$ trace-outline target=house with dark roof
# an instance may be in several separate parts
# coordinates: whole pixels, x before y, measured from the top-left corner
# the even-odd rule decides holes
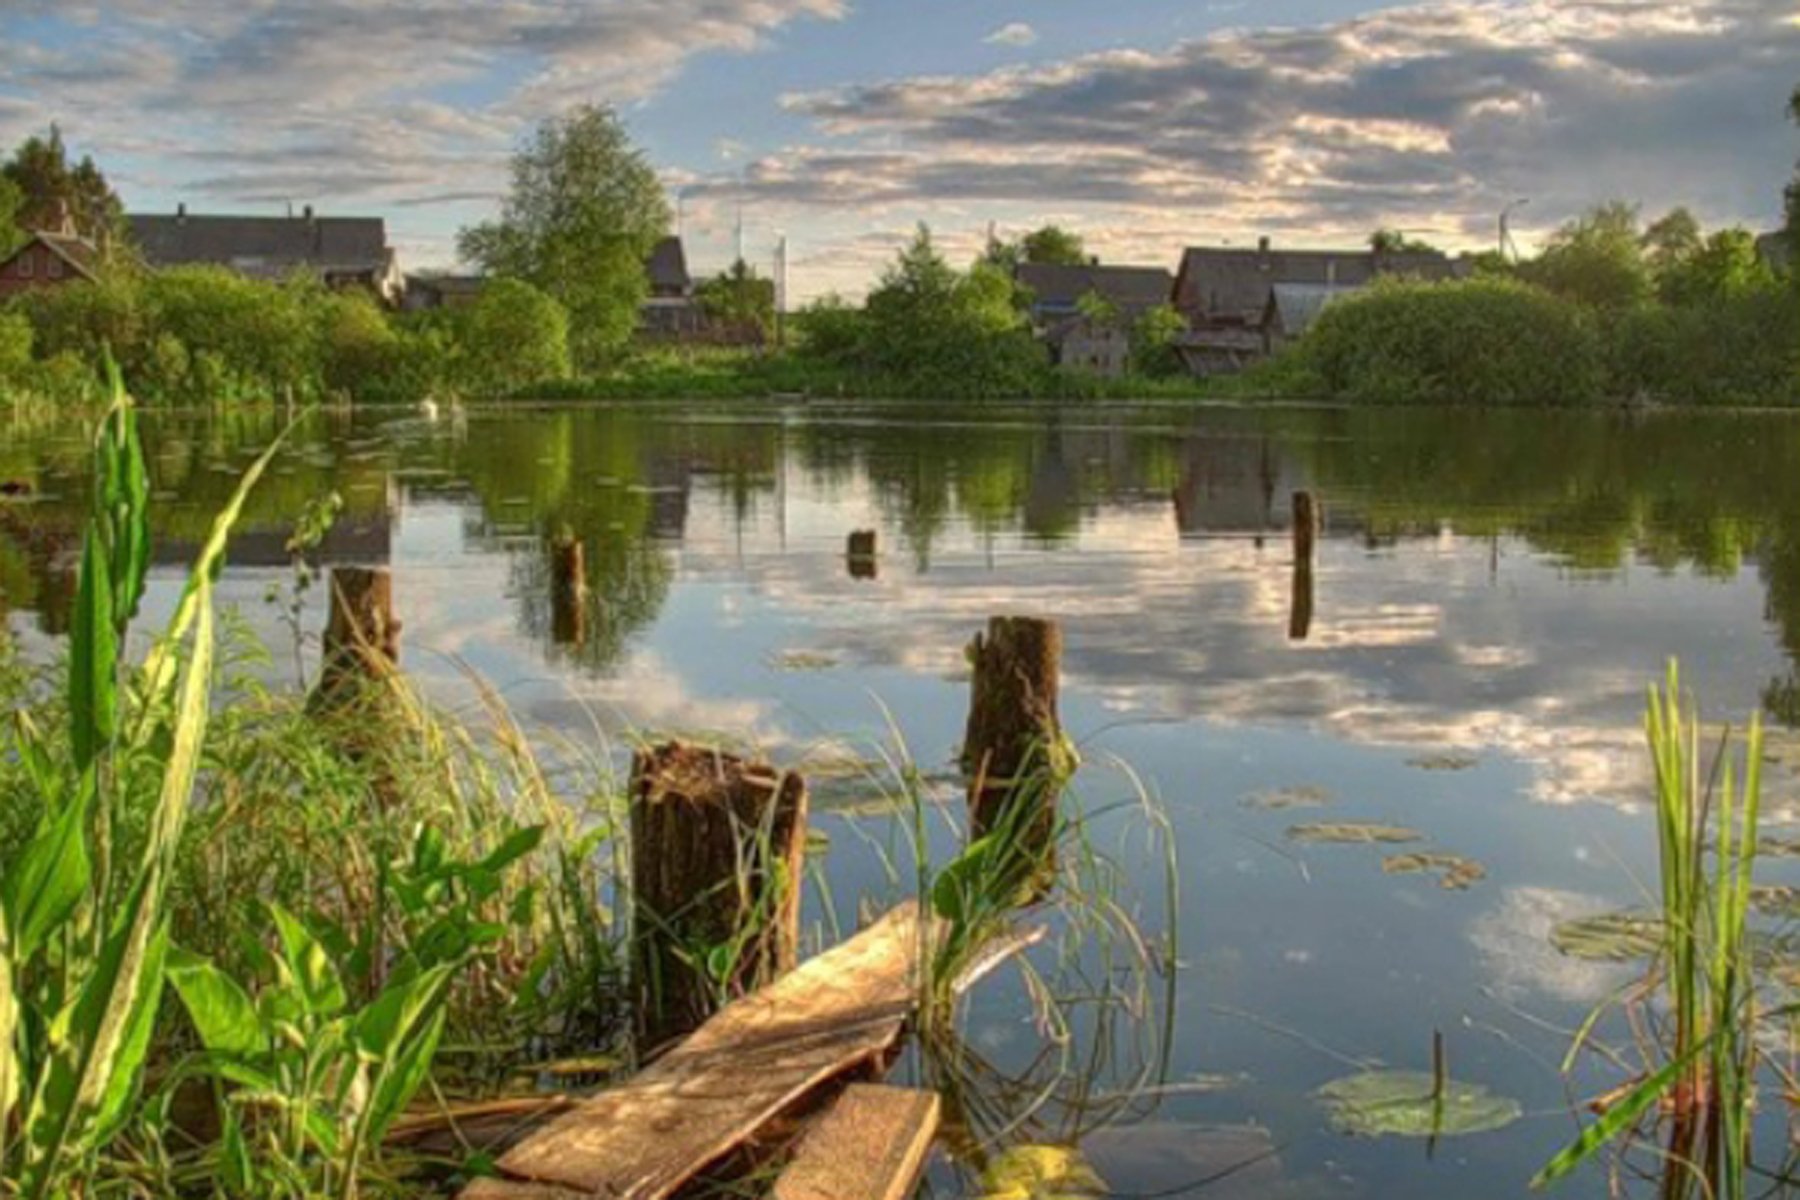
[[[1077,265],[1022,263],[1015,270],[1015,282],[1028,293],[1029,308],[1034,326],[1042,329],[1079,314],[1082,298],[1093,294],[1114,306],[1127,321],[1172,299],[1173,277],[1163,268],[1087,264]]]
[[[1238,370],[1268,351],[1262,331],[1278,285],[1298,285],[1334,293],[1366,286],[1381,277],[1390,276],[1436,281],[1457,278],[1463,273],[1461,265],[1440,252],[1390,252],[1371,250],[1276,250],[1265,237],[1255,249],[1191,248],[1185,252],[1174,285],[1174,305],[1188,323],[1190,332],[1179,345],[1191,368],[1204,373]]]
[[[29,234],[25,242],[0,261],[0,297],[95,278],[99,255],[94,244],[76,235],[66,226],[63,232],[39,231]]]
[[[333,288],[366,287],[387,303],[399,303],[405,283],[394,251],[389,245],[382,217],[319,217],[309,205],[298,215],[283,216],[190,214],[182,204],[173,214],[133,214],[128,217],[130,236],[147,266],[154,268],[199,265],[223,267],[252,278],[274,281],[300,273],[313,274]]]
[[[1361,289],[1342,285],[1290,283],[1278,283],[1273,286],[1262,324],[1265,352],[1272,354],[1304,335],[1329,305]]]
[[[657,337],[678,337],[698,333],[704,324],[703,314],[697,301],[695,282],[688,269],[683,242],[679,237],[671,236],[658,241],[646,263],[649,293],[640,313],[641,332]]]

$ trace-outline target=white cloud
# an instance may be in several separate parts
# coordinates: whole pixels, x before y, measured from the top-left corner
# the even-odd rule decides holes
[[[1012,22],[996,30],[984,39],[985,43],[1017,47],[1026,47],[1035,44],[1039,39],[1037,31],[1029,24],[1022,22]]]

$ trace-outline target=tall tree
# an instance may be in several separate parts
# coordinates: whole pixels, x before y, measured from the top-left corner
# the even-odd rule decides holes
[[[1080,236],[1051,223],[1026,234],[1020,244],[1020,256],[1024,262],[1051,265],[1082,265],[1089,261],[1083,240]]]
[[[1790,261],[1796,265],[1796,274],[1800,276],[1800,163],[1796,164],[1795,177],[1786,190],[1786,239]],[[1789,114],[1796,124],[1800,124],[1800,87],[1797,87],[1789,103]]]
[[[1596,308],[1614,310],[1630,308],[1650,298],[1651,278],[1640,235],[1638,208],[1616,201],[1598,206],[1561,227],[1551,239],[1543,254],[1525,270],[1526,277],[1555,293]]]
[[[1434,253],[1438,252],[1438,247],[1424,240],[1412,238],[1401,230],[1384,228],[1375,231],[1369,238],[1370,249],[1378,254]]]
[[[0,174],[0,256],[10,253],[23,238],[23,233],[16,218],[23,203],[23,194],[11,180]]]
[[[16,189],[19,196],[13,222],[21,230],[55,229],[65,212],[79,234],[97,242],[110,243],[124,231],[124,205],[90,156],[72,165],[59,128],[53,124],[46,135],[27,138],[0,169],[0,175]]]
[[[697,299],[709,319],[739,333],[754,331],[765,336],[773,330],[776,299],[774,281],[760,276],[754,268],[740,258],[724,273],[703,282],[697,290]]]
[[[569,312],[571,349],[579,366],[593,367],[630,341],[649,287],[644,264],[657,241],[666,234],[672,217],[663,189],[645,154],[634,145],[616,113],[608,107],[583,105],[563,117],[545,120],[513,157],[511,189],[498,219],[461,230],[458,247],[463,257],[492,275],[523,279],[558,300]]]

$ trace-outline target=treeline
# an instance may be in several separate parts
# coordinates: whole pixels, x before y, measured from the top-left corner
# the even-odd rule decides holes
[[[1564,225],[1537,258],[1516,264],[1484,261],[1470,280],[1431,284],[1393,280],[1331,305],[1303,339],[1259,374],[1268,385],[1355,402],[1569,405],[1609,402],[1764,405],[1800,405],[1800,284],[1761,255],[1755,236],[1738,228],[1705,234],[1693,216],[1681,208],[1643,228],[1635,207],[1613,202]]]

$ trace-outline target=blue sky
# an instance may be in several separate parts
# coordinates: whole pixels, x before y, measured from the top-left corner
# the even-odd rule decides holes
[[[317,0],[0,0],[0,138],[10,143],[55,119],[78,150],[95,154],[133,208],[268,212],[309,203],[325,213],[383,213],[408,266],[449,265],[457,228],[490,214],[504,185],[507,151],[534,121],[585,100],[615,104],[681,199],[693,261],[704,270],[728,261],[740,203],[750,257],[766,263],[780,234],[790,237],[795,295],[861,290],[918,220],[928,221],[953,255],[973,254],[991,222],[1007,232],[1049,219],[1078,227],[1106,259],[1172,264],[1182,245],[1248,241],[1264,233],[1292,245],[1358,241],[1377,225],[1413,229],[1457,248],[1488,245],[1499,206],[1528,195],[1528,223],[1542,230],[1596,201],[1623,196],[1655,210],[1688,203],[1709,222],[1772,225],[1800,143],[1782,108],[1800,77],[1800,6],[1793,0],[1454,0],[1384,5],[1348,0],[722,0]]]

